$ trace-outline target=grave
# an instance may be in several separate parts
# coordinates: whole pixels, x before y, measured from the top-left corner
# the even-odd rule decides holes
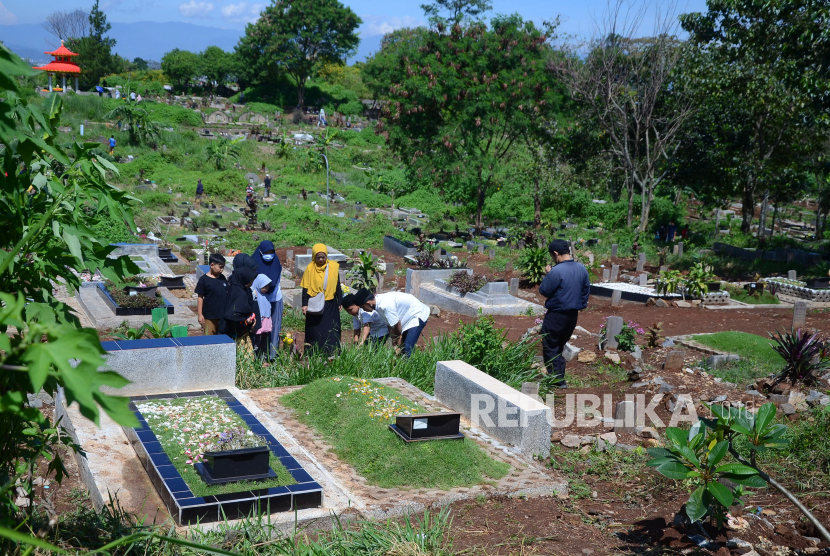
[[[515,447],[516,451],[530,457],[539,456],[546,457],[550,456],[551,409],[541,402],[510,387],[487,374],[462,361],[440,361],[436,364],[435,385],[435,396],[440,402],[461,413],[476,427]]]
[[[619,316],[608,316],[606,319],[606,325],[604,331],[605,338],[600,347],[601,350],[606,348],[615,349],[619,346],[616,336],[620,334],[622,331],[624,323],[623,318]]]
[[[293,275],[298,278],[301,278],[306,268],[312,261],[312,256],[309,249],[309,253],[304,255],[298,254],[294,255],[294,266]],[[339,251],[327,245],[328,259],[337,262],[341,263],[349,259],[347,256]]]
[[[620,300],[640,302],[645,303],[651,298],[677,299],[681,298],[681,294],[675,293],[658,293],[655,288],[647,286],[645,287],[633,284],[612,281],[612,282],[591,283],[591,295],[606,297],[612,297],[615,292],[619,292]],[[726,292],[712,292],[715,293],[728,293]]]
[[[414,258],[417,254],[417,250],[412,243],[400,240],[392,236],[384,236],[383,245],[383,249],[392,254],[403,258],[409,256]]]
[[[427,305],[437,305],[440,309],[469,316],[475,316],[479,314],[490,315],[510,315],[514,316],[524,314],[542,315],[545,311],[543,306],[529,302],[509,294],[509,284],[505,282],[488,282],[479,291],[462,294],[448,284],[450,278],[437,278],[433,280],[432,284],[421,282],[417,297]]]

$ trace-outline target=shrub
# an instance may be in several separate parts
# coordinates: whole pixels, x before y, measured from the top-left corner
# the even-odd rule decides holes
[[[487,278],[482,275],[476,275],[462,271],[460,271],[453,274],[449,282],[450,286],[460,291],[461,295],[477,291],[483,287],[487,282]]]
[[[533,284],[540,284],[547,273],[546,268],[550,261],[550,256],[547,250],[543,248],[527,247],[521,251],[516,267],[521,271],[523,277]]]
[[[772,347],[784,359],[785,367],[776,378],[773,386],[785,380],[794,386],[799,383],[811,384],[815,382],[818,374],[823,370],[830,367],[830,349],[825,338],[821,337],[818,333],[812,333],[799,329],[790,333],[780,332],[771,333],[770,336],[775,343]]]
[[[292,120],[293,124],[297,125],[301,123],[303,120],[303,113],[301,109],[297,108],[295,108],[292,114]]]

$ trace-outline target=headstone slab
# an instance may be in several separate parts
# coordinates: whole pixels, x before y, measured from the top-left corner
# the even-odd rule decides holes
[[[611,272],[610,281],[612,282],[616,282],[618,278],[620,266],[615,264],[616,265],[612,265]]]
[[[680,241],[677,246],[678,248],[678,255],[681,256],[683,255],[684,249],[684,242]]]
[[[518,296],[519,284],[519,278],[511,278],[509,284],[509,291],[510,295],[514,296]]]
[[[603,268],[602,273],[602,281],[605,282],[609,281],[611,272],[609,268]]]
[[[791,280],[797,280],[797,272],[794,270],[789,270],[788,273],[788,279]]]
[[[546,457],[550,456],[551,410],[546,405],[512,388],[463,361],[440,361],[436,364],[435,385],[435,397],[442,403],[455,411],[459,411],[476,426],[502,441],[514,445],[523,455]]]
[[[612,307],[616,307],[621,305],[621,299],[622,291],[620,290],[616,290],[616,289],[612,291],[611,302]]]
[[[644,273],[643,273],[638,276],[639,281],[639,285],[645,287],[647,284],[648,275]]]
[[[624,400],[626,401],[621,401],[616,404],[614,417],[615,419],[615,432],[632,434],[635,432],[636,422],[636,411],[635,402],[632,400]]]
[[[108,342],[102,344],[107,350],[106,367],[117,372],[131,383],[119,389],[102,388],[108,393],[129,396],[189,391],[213,390],[235,386],[236,356],[236,343],[225,335]]]
[[[664,369],[669,370],[682,370],[684,363],[684,352],[680,351],[669,351],[666,357],[664,364]]]
[[[798,301],[794,303],[793,310],[793,322],[792,326],[793,330],[797,330],[804,327],[806,325],[807,307],[807,303],[803,301]]]
[[[616,244],[612,244],[611,249],[611,256],[613,257],[617,257],[618,249],[618,245]]]
[[[621,333],[624,323],[623,318],[619,316],[608,316],[606,319],[604,348],[616,349],[619,345],[616,336]]]

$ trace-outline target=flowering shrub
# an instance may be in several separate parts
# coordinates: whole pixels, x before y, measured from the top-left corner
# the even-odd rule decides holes
[[[621,331],[616,337],[618,344],[617,350],[630,352],[633,351],[636,344],[636,337],[645,333],[644,329],[638,324],[632,321],[624,323]],[[600,343],[604,345],[606,338],[606,332],[605,325],[604,323],[600,325]]]

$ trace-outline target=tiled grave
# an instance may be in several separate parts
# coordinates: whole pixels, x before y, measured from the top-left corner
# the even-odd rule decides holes
[[[526,315],[530,313],[534,315],[542,315],[546,311],[543,306],[510,295],[508,282],[491,282],[484,285],[480,290],[463,295],[456,289],[448,285],[449,278],[436,278],[431,284],[422,282],[419,289],[418,298],[429,305],[435,305],[444,310],[469,316],[483,315]]]
[[[226,389],[163,394],[131,397],[130,408],[139,420],[140,426],[135,428],[124,427],[124,432],[172,518],[180,525],[242,518],[255,511],[267,513],[283,512],[321,507],[323,503],[323,489],[302,467],[249,410]],[[151,399],[170,399],[196,397],[217,394],[248,425],[251,431],[265,438],[271,451],[288,470],[297,483],[292,485],[257,489],[255,482],[240,485],[240,492],[200,497],[194,495],[168,457],[135,404]]]
[[[145,438],[138,450],[144,449],[142,458],[134,448],[142,435],[147,437],[144,423],[130,435],[103,413],[98,426],[81,415],[76,404],[68,406],[62,392],[56,397],[56,415],[72,438],[85,450],[74,455],[80,471],[81,480],[88,489],[95,508],[99,510],[108,503],[110,493],[117,493],[120,506],[129,513],[145,517],[149,523],[170,523],[176,508],[181,512],[178,517],[184,523],[195,514],[218,512],[224,507],[235,502],[237,515],[244,515],[258,506],[265,507],[257,500],[263,495],[270,498],[270,522],[279,530],[290,531],[298,524],[311,524],[315,527],[331,528],[333,516],[346,520],[352,515],[357,516],[364,506],[317,458],[297,442],[285,427],[259,408],[244,392],[231,386],[213,391],[236,400],[234,410],[259,433],[267,438],[298,483],[271,493],[258,493],[232,499],[225,495],[215,496],[216,500],[206,500],[204,504],[187,495],[181,483],[175,481],[156,443]],[[155,467],[158,476],[153,483],[147,467]],[[177,395],[204,395],[211,390],[175,394]],[[297,511],[280,511],[288,504]],[[206,529],[212,527],[208,519],[202,519]],[[162,398],[166,395],[148,395],[147,398]],[[234,517],[227,515],[232,526]],[[168,503],[173,503],[174,510],[169,509]]]

